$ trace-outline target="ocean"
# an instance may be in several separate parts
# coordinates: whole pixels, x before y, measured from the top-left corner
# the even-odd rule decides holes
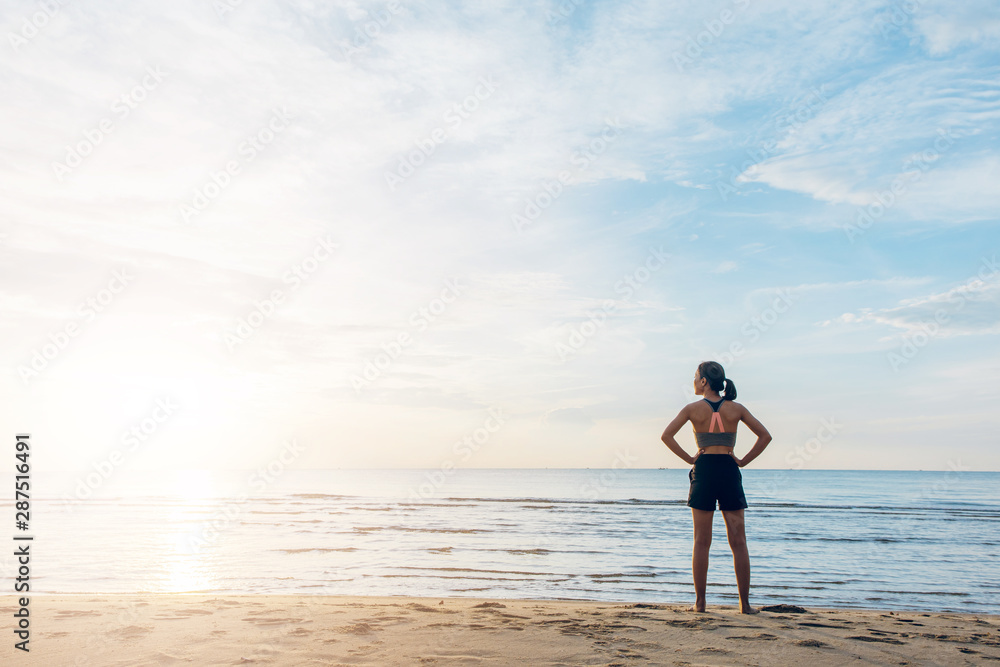
[[[455,596],[686,603],[694,601],[690,569],[692,521],[686,502],[688,481],[686,469],[517,469],[284,471],[273,477],[266,472],[119,474],[87,487],[86,476],[35,479],[32,506],[32,594],[163,592],[182,593]],[[1000,613],[1000,472],[955,472],[765,470],[748,468],[742,471],[747,499],[746,524],[752,567],[752,603]],[[736,585],[721,512],[716,512],[709,570],[708,604],[737,604]],[[1,560],[7,582],[16,577],[16,564],[9,554]]]

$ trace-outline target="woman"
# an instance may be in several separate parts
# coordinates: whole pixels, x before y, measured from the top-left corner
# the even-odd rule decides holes
[[[742,477],[739,470],[760,455],[771,440],[768,430],[742,405],[734,402],[737,394],[735,386],[725,375],[722,366],[715,362],[704,362],[699,365],[694,378],[695,395],[704,396],[703,400],[686,405],[666,428],[661,439],[672,452],[694,467],[689,473],[690,487],[687,505],[692,508],[694,535],[692,565],[696,599],[693,611],[704,612],[706,605],[706,583],[714,512],[717,502],[725,520],[729,544],[732,550],[740,600],[740,613],[751,614],[758,613],[749,603],[750,562],[745,538],[744,511],[747,505],[742,486]],[[755,445],[742,460],[734,455],[737,425],[742,421],[758,437]],[[673,437],[688,420],[692,423],[699,450],[694,457],[687,454]]]

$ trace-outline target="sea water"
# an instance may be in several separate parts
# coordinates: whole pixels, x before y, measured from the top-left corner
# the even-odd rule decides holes
[[[157,592],[243,594],[315,594],[452,596],[690,603],[693,599],[690,565],[692,522],[687,502],[687,469],[466,469],[458,470],[350,470],[259,472],[120,474],[93,490],[79,486],[85,475],[35,482],[32,524],[32,594]],[[743,469],[744,486],[750,507],[745,511],[754,603],[1000,613],[1000,472],[827,471]],[[737,604],[738,598],[722,513],[716,511],[708,579],[708,604]],[[17,576],[13,556],[1,559],[6,580]]]

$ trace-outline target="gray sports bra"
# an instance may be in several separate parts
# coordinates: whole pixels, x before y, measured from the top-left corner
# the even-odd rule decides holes
[[[721,417],[718,412],[724,399],[717,402],[712,402],[707,399],[703,399],[712,407],[713,411],[709,432],[695,432],[696,440],[699,449],[711,446],[717,446],[734,447],[736,440],[736,432],[724,432]],[[712,432],[717,423],[719,427],[719,432]]]

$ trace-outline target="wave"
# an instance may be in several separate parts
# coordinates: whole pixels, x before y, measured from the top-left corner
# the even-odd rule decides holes
[[[495,531],[487,529],[454,529],[432,528],[424,528],[394,525],[392,526],[357,526],[353,528],[353,532],[358,533],[366,533],[382,531],[390,531],[449,534],[469,534],[490,533]]]

